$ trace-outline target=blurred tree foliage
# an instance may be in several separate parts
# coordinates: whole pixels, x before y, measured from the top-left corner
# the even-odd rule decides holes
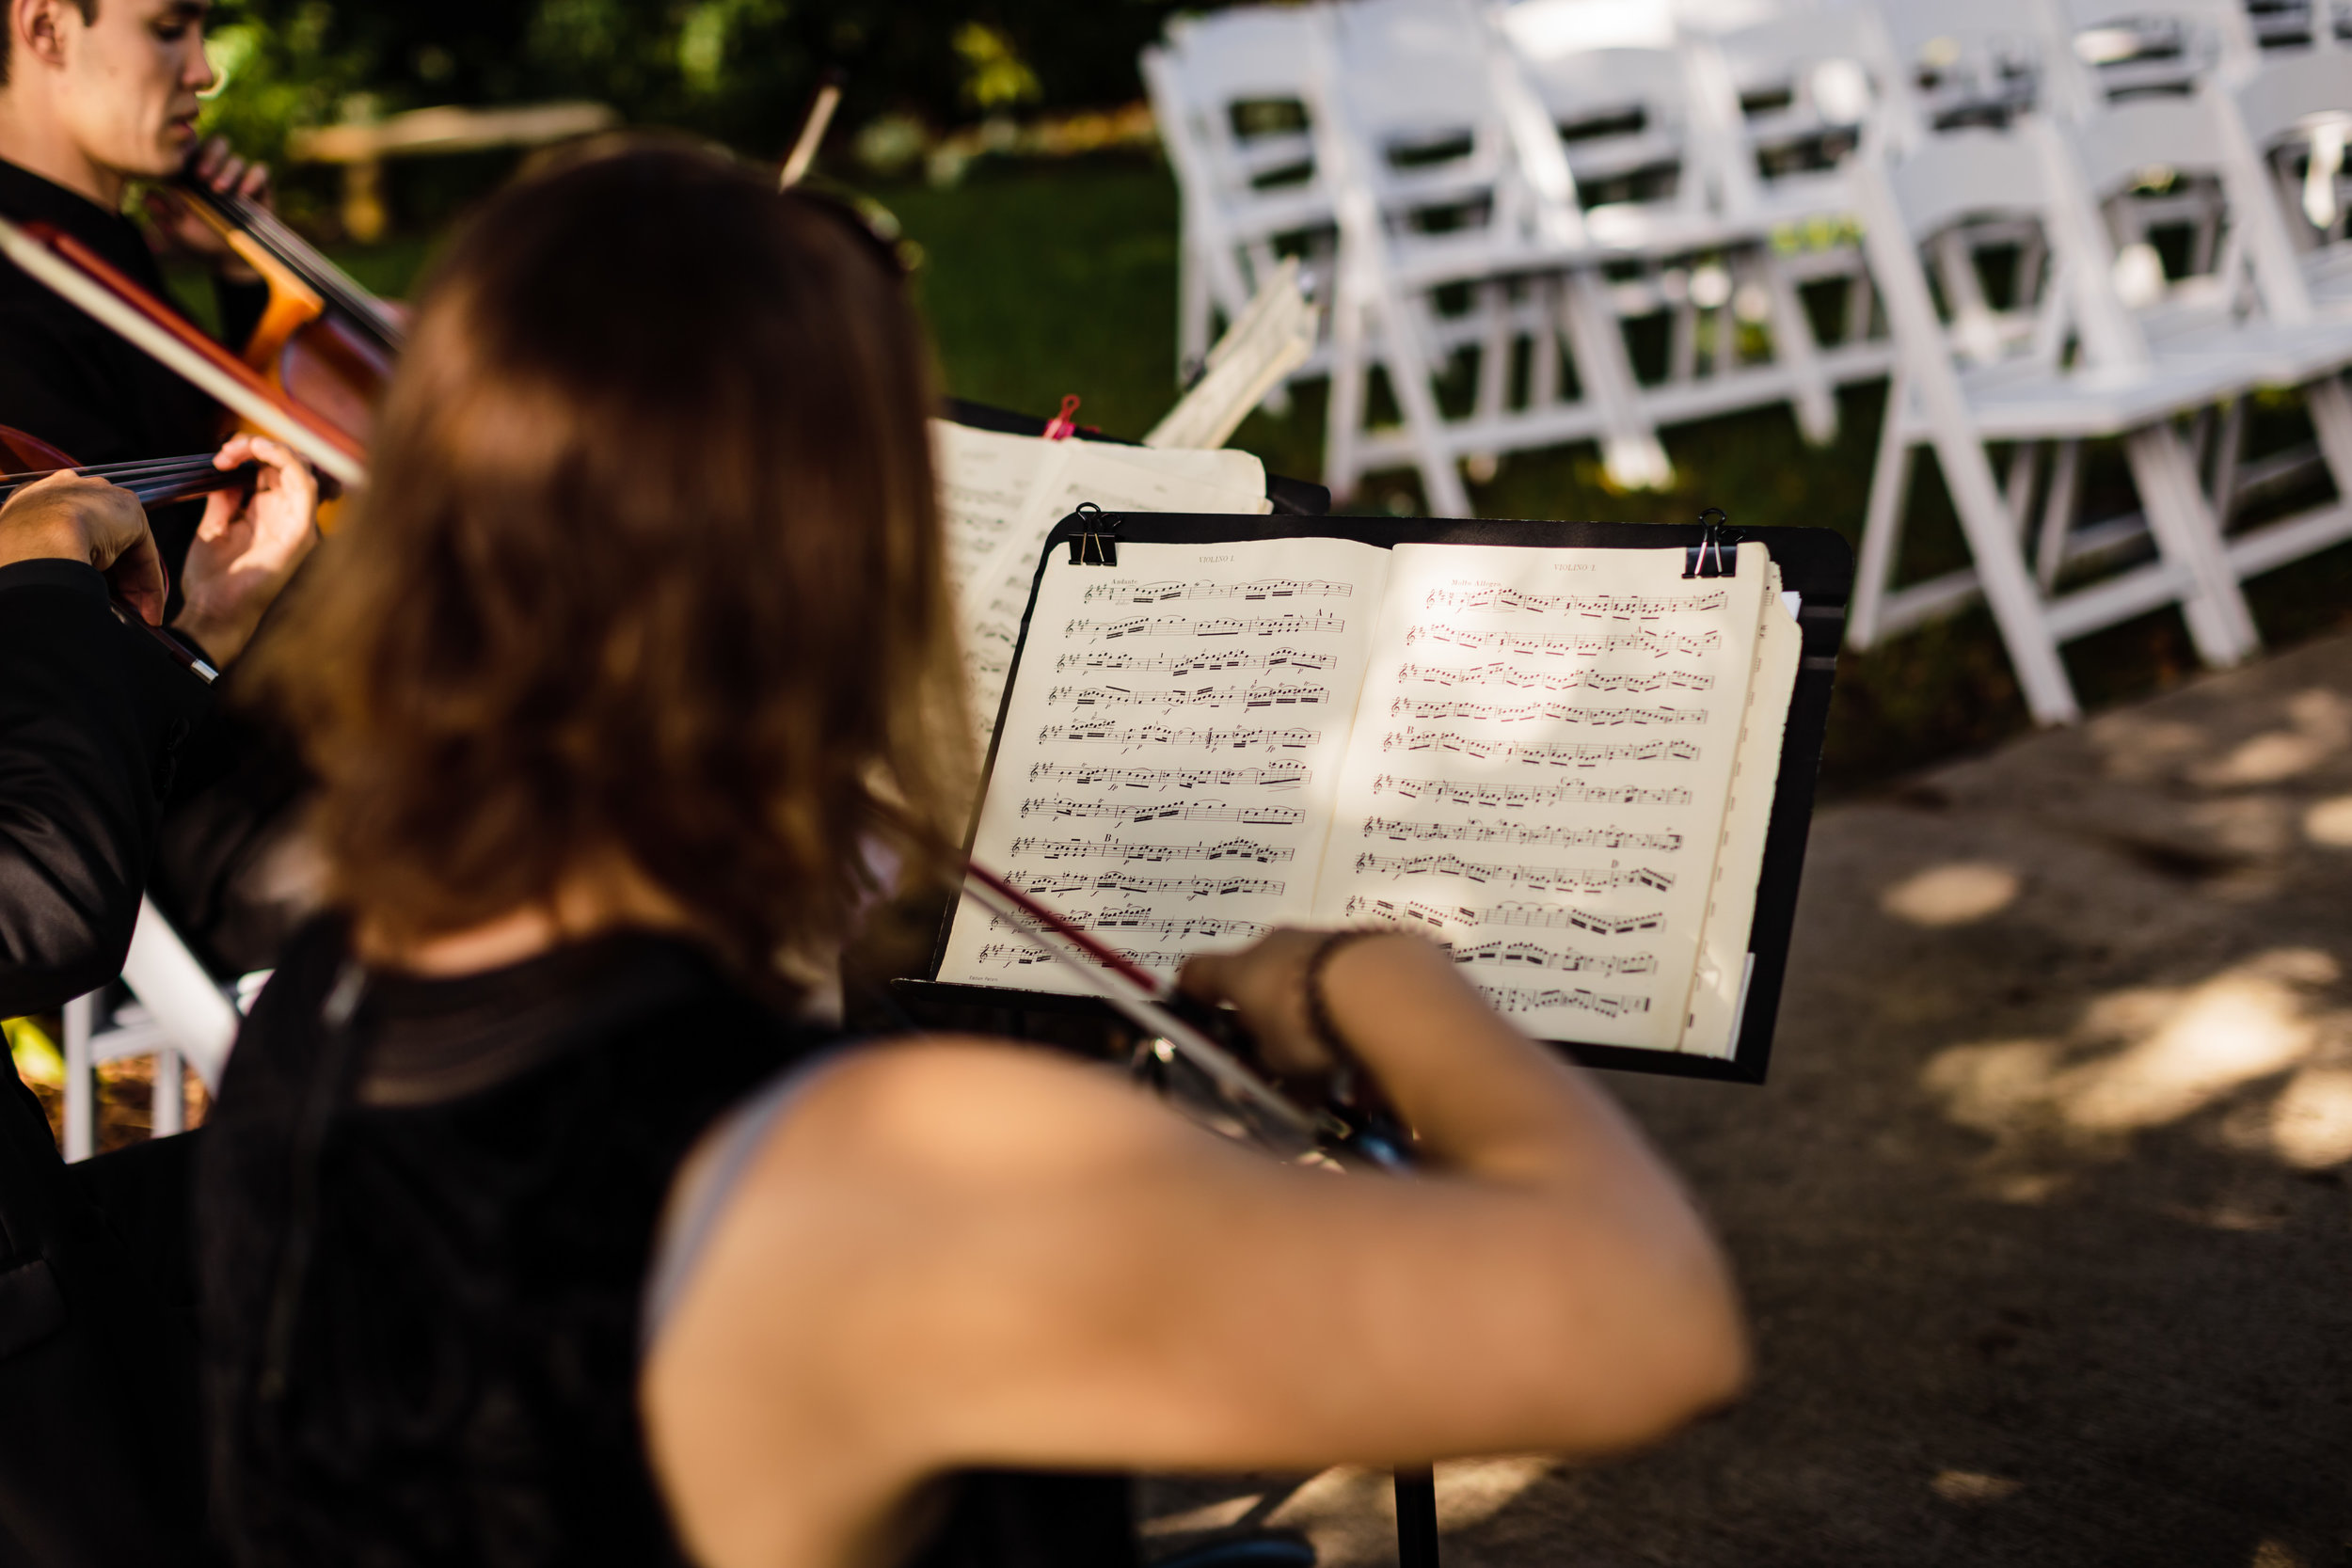
[[[1172,0],[1085,0],[1050,6],[1034,0],[223,0],[211,31],[215,58],[229,78],[213,107],[212,123],[260,156],[278,158],[289,129],[438,104],[494,104],[583,97],[612,104],[632,124],[671,126],[715,137],[753,155],[777,156],[791,139],[824,68],[836,64],[848,73],[840,127],[850,130],[883,113],[909,114],[936,128],[973,120],[993,112],[1117,104],[1139,95],[1136,55],[1176,7]]]

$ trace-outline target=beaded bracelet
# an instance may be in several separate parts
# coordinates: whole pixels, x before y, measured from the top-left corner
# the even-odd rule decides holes
[[[1307,1020],[1311,1034],[1343,1065],[1353,1064],[1357,1056],[1337,1029],[1328,1009],[1322,984],[1324,972],[1338,952],[1358,940],[1388,933],[1381,927],[1356,927],[1337,930],[1326,935],[1305,962],[1303,976]]]

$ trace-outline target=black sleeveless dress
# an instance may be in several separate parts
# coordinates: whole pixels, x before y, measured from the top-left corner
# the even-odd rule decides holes
[[[357,987],[341,923],[322,920],[298,934],[245,1027],[204,1137],[196,1196],[215,1522],[240,1568],[517,1568],[684,1562],[650,1471],[636,1402],[643,1289],[674,1172],[710,1124],[749,1090],[839,1041],[834,1032],[789,1024],[736,986],[693,944],[641,932],[612,934],[482,974],[444,980],[370,974]],[[1105,1477],[969,1477],[924,1563],[976,1568],[1050,1563],[1118,1568],[1136,1556],[1123,1484]],[[328,1022],[357,991],[347,1024]]]

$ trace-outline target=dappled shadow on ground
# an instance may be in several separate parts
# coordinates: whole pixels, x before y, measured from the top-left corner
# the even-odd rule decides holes
[[[1820,814],[1771,1083],[1761,1089],[1618,1077],[1613,1083],[1707,1198],[1737,1259],[1758,1332],[1759,1379],[1743,1405],[1646,1455],[1589,1468],[1519,1459],[1439,1467],[1449,1564],[2176,1564],[2319,1568],[2352,1556],[2352,640],[2332,639]],[[1260,1521],[1310,1530],[1331,1563],[1394,1560],[1384,1477],[1338,1470],[1304,1482],[1199,1481],[1148,1492],[1169,1545],[1232,1523],[1262,1495]]]

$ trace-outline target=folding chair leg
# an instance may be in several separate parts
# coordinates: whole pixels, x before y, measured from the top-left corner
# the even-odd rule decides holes
[[[2222,420],[2211,494],[2211,505],[2217,521],[2226,535],[2235,504],[2240,466],[2242,462],[2246,400],[2241,396],[2230,400]],[[2344,489],[2343,495],[2352,499],[2352,489]]]
[[[1875,299],[1867,270],[1858,267],[1848,279],[1845,305],[1845,327],[1843,342],[1858,343],[1868,341],[1875,312]]]
[[[1694,380],[1696,369],[1699,310],[1686,296],[1674,304],[1671,315],[1667,377],[1670,384],[1682,384]]]
[[[1867,511],[1848,638],[1856,649],[1867,648],[1876,641],[1885,597],[1889,590],[1903,521],[1903,511],[1912,471],[1913,449],[1903,433],[1906,388],[1899,373],[1890,380]]]
[[[2039,528],[2034,558],[2037,584],[2044,594],[2051,593],[2063,565],[2066,536],[2071,530],[2079,498],[2081,443],[2076,438],[2058,441],[2050,482]]]
[[[1409,309],[1390,292],[1375,294],[1369,308],[1380,317],[1382,356],[1410,436],[1427,503],[1433,515],[1461,517],[1471,515],[1470,503],[1457,466],[1447,451],[1442,436],[1442,418],[1432,390],[1432,359],[1426,353]]]
[[[2331,375],[2308,385],[2304,389],[2307,407],[2323,455],[2339,494],[2340,504],[2352,506],[2352,398],[2340,376]]]
[[[1180,384],[1189,379],[1201,366],[1210,346],[1212,301],[1208,269],[1200,256],[1198,243],[1188,237],[1180,248],[1179,266],[1178,377]]]
[[[1478,383],[1472,422],[1486,429],[1505,412],[1516,332],[1511,309],[1510,283],[1497,278],[1479,285],[1479,304],[1486,316],[1486,329],[1479,347]],[[1489,450],[1470,453],[1471,461],[1491,475],[1498,454]]]
[[[1767,247],[1759,266],[1770,299],[1773,357],[1787,368],[1794,384],[1793,409],[1803,436],[1812,446],[1827,446],[1836,438],[1838,421],[1836,404],[1804,305],[1784,261]]]
[[[184,1130],[185,1100],[184,1071],[182,1055],[175,1050],[167,1048],[155,1052],[151,1094],[151,1136],[161,1137],[178,1133]]]
[[[65,1063],[63,1153],[67,1163],[87,1160],[95,1151],[95,1105],[97,1090],[93,1049],[95,994],[86,994],[69,1001],[64,1006]]]
[[[1653,428],[1639,409],[1637,389],[1621,326],[1602,279],[1593,271],[1579,268],[1566,276],[1565,315],[1581,386],[1602,418],[1602,461],[1612,483],[1625,489],[1663,488],[1672,483],[1672,467]]]
[[[2009,475],[2004,486],[2004,499],[2020,536],[2025,533],[2030,515],[2033,487],[2039,454],[2038,443],[2021,440],[2011,450]]]
[[[2162,555],[2187,572],[2190,591],[2183,598],[2183,612],[2201,659],[2212,667],[2232,667],[2258,649],[2261,640],[2231,567],[2215,520],[2183,443],[2169,420],[2131,433],[2124,444],[2148,522]]]
[[[1534,409],[1547,409],[1560,403],[1563,358],[1567,350],[1565,341],[1559,280],[1547,277],[1536,282],[1541,326],[1534,338],[1530,375],[1529,406]]]
[[[1343,281],[1332,311],[1332,350],[1327,416],[1325,481],[1336,502],[1353,497],[1359,476],[1357,454],[1365,410],[1368,371],[1364,304],[1355,288]]]
[[[2013,520],[1995,482],[1983,444],[1950,432],[1937,431],[1932,439],[1941,470],[1965,534],[1979,579],[2033,717],[2042,724],[2073,723],[2081,715],[2042,599],[2025,566]]]

